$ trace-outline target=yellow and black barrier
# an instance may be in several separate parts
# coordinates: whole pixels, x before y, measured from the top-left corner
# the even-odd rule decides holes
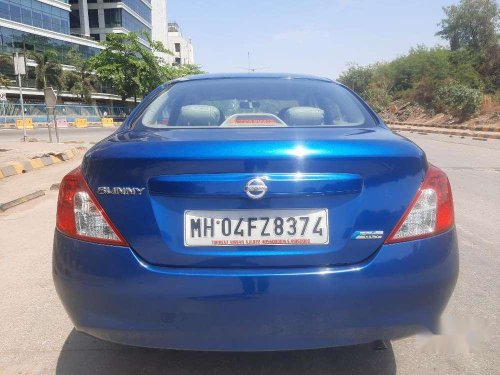
[[[88,122],[86,118],[76,118],[75,121],[75,127],[80,128],[84,128],[88,127]]]
[[[33,129],[34,127],[33,123],[32,118],[25,118],[24,121],[24,128],[29,129]],[[16,128],[19,129],[23,129],[23,119],[16,119]]]
[[[114,127],[114,123],[113,118],[107,118],[105,117],[101,119],[101,123],[103,127],[107,127],[111,128]]]
[[[7,177],[21,174],[63,162],[72,159],[80,153],[85,151],[86,147],[77,147],[79,148],[68,149],[63,152],[45,154],[45,155],[27,160],[23,160],[11,162],[4,165],[0,165],[0,180]]]

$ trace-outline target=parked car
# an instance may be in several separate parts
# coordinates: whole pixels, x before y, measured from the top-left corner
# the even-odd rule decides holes
[[[147,96],[115,133],[88,150],[80,167],[65,176],[60,187],[53,255],[53,275],[57,292],[77,330],[108,341],[144,347],[236,351],[285,350],[341,346],[402,338],[423,330],[436,332],[441,315],[453,291],[458,273],[458,256],[451,187],[444,172],[427,162],[424,152],[407,139],[390,131],[380,118],[358,96],[344,86],[324,78],[279,74],[253,74],[245,75],[203,75],[167,82]]]

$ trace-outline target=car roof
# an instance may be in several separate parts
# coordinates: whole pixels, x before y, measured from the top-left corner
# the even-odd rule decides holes
[[[199,80],[222,79],[233,79],[256,78],[265,78],[288,79],[303,79],[323,81],[330,82],[335,82],[328,78],[324,77],[320,77],[312,75],[300,74],[278,73],[219,73],[215,74],[204,74],[194,75],[183,77],[170,82],[192,81]]]

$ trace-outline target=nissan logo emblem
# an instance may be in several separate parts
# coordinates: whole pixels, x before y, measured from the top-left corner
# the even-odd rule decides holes
[[[268,189],[268,188],[263,179],[259,178],[255,178],[248,181],[244,189],[248,197],[252,199],[259,199],[263,197],[266,193]]]

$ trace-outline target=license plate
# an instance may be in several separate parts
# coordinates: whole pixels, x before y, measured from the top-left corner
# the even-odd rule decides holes
[[[185,246],[241,246],[312,245],[325,245],[329,243],[328,209],[280,209],[278,210],[255,210],[185,211],[184,218],[184,238]]]

